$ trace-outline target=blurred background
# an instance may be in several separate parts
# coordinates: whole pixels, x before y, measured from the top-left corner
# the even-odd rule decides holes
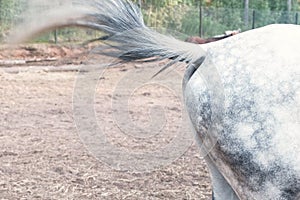
[[[240,29],[243,31],[264,26],[269,24],[280,23],[299,24],[300,0],[132,0],[141,7],[146,24],[151,27],[159,29],[163,28],[191,36],[199,36],[204,38],[211,37],[222,34],[228,30],[235,30]],[[0,0],[0,42],[2,43],[8,34],[11,27],[22,20],[21,13],[27,10],[29,5],[27,0]],[[78,42],[86,41],[93,38],[98,37],[101,33],[91,30],[84,30],[77,28],[66,28],[44,35],[36,40],[35,42],[57,43]],[[31,2],[36,2],[36,8],[40,13],[47,9],[49,4],[46,0],[32,0]],[[67,2],[66,0],[52,0],[51,4],[61,5]],[[31,3],[30,6],[34,5]]]

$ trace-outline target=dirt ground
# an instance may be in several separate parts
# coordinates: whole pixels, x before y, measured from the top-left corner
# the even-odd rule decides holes
[[[0,55],[0,199],[154,199],[211,199],[211,189],[209,175],[203,159],[198,152],[198,147],[194,144],[191,132],[183,116],[183,108],[180,94],[177,90],[181,85],[180,79],[185,69],[178,67],[176,73],[166,72],[154,82],[150,75],[158,71],[163,63],[149,64],[124,64],[111,68],[102,68],[94,64],[86,63],[89,57],[88,52],[92,47],[80,47],[45,45],[24,45],[12,50],[2,45]],[[97,137],[93,133],[94,127],[86,127],[86,131],[80,129],[81,125],[86,119],[80,113],[87,113],[90,107],[90,102],[98,125],[105,135],[105,140],[115,148],[121,149],[120,155],[129,155],[139,153],[146,156],[150,152],[158,152],[161,157],[155,157],[156,161],[152,162],[151,158],[141,158],[135,162],[129,161],[122,166],[125,157],[118,157],[109,149],[99,151],[90,148],[91,143],[87,142],[86,138]],[[172,158],[165,156],[169,153],[163,149],[178,138],[183,141],[173,146],[174,152],[179,152]],[[84,85],[86,76],[94,78],[96,85]],[[93,102],[86,101],[89,91],[93,91]],[[99,57],[97,62],[111,62],[104,57]],[[144,162],[147,167],[147,171],[139,171]],[[137,132],[131,131],[133,127],[139,127]],[[99,146],[107,144],[99,142]],[[84,69],[80,74],[78,69]],[[140,81],[141,77],[146,79]],[[98,144],[95,138],[94,143]],[[30,62],[20,62],[26,60]]]

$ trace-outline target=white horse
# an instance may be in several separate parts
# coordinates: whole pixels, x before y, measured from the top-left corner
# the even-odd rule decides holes
[[[199,45],[183,42],[156,32],[145,26],[140,10],[133,4],[126,0],[82,0],[74,6],[43,14],[35,20],[28,22],[31,28],[23,28],[14,38],[17,42],[34,36],[46,30],[72,25],[92,28],[107,33],[109,44],[115,49],[110,56],[116,55],[125,61],[140,60],[149,58],[162,59],[170,58],[171,63],[186,61],[188,66],[186,70],[183,82],[183,92],[186,106],[198,141],[211,173],[213,188],[213,199],[218,200],[253,199],[287,200],[300,199],[300,104],[299,76],[300,72],[300,27],[296,25],[272,25],[239,34],[235,36],[213,43]],[[172,65],[167,65],[163,70]]]

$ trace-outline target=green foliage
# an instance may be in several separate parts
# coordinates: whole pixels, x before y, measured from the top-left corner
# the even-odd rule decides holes
[[[8,31],[15,22],[22,10],[22,6],[24,6],[24,2],[22,2],[19,0],[0,0],[0,39],[5,35],[6,35]]]
[[[146,24],[152,27],[163,27],[179,31],[185,34],[192,35],[199,35],[199,9],[197,6],[200,2],[203,6],[203,15],[202,19],[203,35],[205,37],[221,34],[226,30],[231,30],[240,28],[243,30],[247,30],[252,28],[253,12],[254,8],[256,10],[255,15],[255,27],[258,27],[273,23],[295,23],[295,13],[284,12],[287,10],[287,0],[249,0],[248,23],[244,22],[245,18],[244,0],[213,0],[209,1],[201,0],[166,0],[162,1],[156,0],[142,0],[141,2]],[[292,0],[292,10],[299,10],[297,0]],[[136,4],[140,0],[135,0]]]
[[[243,19],[243,10],[239,9],[223,8],[209,8],[207,7],[202,9],[204,14],[203,19],[203,36],[208,37],[221,34],[225,32],[227,30],[235,30],[241,28],[243,28],[244,24]]]
[[[1,31],[6,28],[10,23],[14,15],[15,10],[15,6],[16,6],[14,1],[12,0],[0,0],[0,17]]]
[[[183,16],[182,13],[185,13],[188,8],[187,6],[183,5],[171,6],[173,5],[167,5],[169,6],[161,7],[151,7],[147,10],[144,11],[145,16],[144,14],[146,24],[151,27],[163,27],[169,29],[175,30],[179,30],[181,25],[181,21]]]
[[[190,6],[195,5],[201,0],[141,0],[141,3],[143,8],[147,8],[151,7],[158,8],[169,6],[186,5]],[[139,2],[139,0],[131,0],[135,3],[138,4]]]
[[[200,16],[199,11],[197,7],[190,7],[184,14],[183,19],[182,17],[180,31],[181,32],[188,35],[199,35],[199,30]]]
[[[249,3],[250,8],[254,9],[258,9],[262,10],[269,11],[270,9],[269,1],[264,0],[260,0],[252,1],[250,0]]]
[[[189,35],[199,35],[199,26],[200,22],[199,5],[202,4],[202,29],[203,37],[209,37],[220,34],[227,30],[231,30],[240,28],[243,30],[247,30],[252,28],[252,13],[255,8],[255,27],[258,27],[273,23],[295,23],[296,17],[295,12],[287,12],[287,0],[249,0],[249,9],[248,14],[249,22],[245,23],[245,13],[244,4],[246,0],[160,0],[132,0],[136,3],[140,3],[145,21],[148,26],[157,28],[159,29],[163,27],[169,30],[177,31]],[[0,0],[0,38],[15,22],[15,20],[21,20],[20,15],[21,11],[25,9],[26,0]],[[77,29],[69,29],[58,30],[59,40],[70,41],[79,38],[89,38],[95,35],[95,33],[91,34]],[[300,11],[298,0],[292,0],[292,11]],[[53,40],[53,34],[50,33],[40,38],[41,41]]]

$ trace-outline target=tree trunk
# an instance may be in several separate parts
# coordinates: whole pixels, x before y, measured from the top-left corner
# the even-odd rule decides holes
[[[292,8],[292,0],[287,0],[287,10],[290,12]]]
[[[246,28],[248,28],[249,16],[249,0],[244,0],[244,23]]]

